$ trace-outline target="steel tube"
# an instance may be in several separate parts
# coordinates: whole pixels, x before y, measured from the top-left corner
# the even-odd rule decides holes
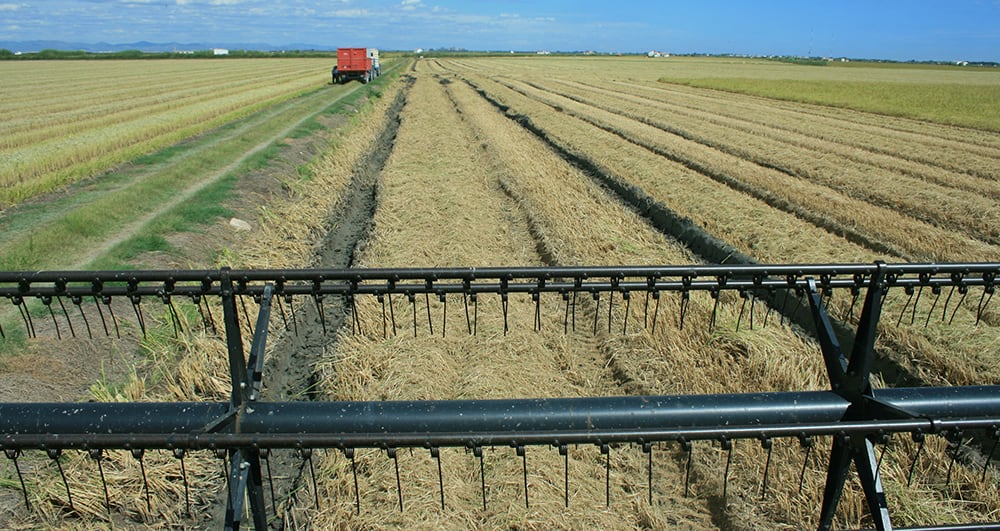
[[[435,401],[249,403],[239,416],[238,425],[228,425],[219,433],[202,433],[230,412],[226,403],[109,403],[64,404],[0,403],[0,445],[6,448],[83,447],[211,448],[216,447],[391,447],[623,442],[689,439],[792,437],[802,435],[860,434],[992,428],[1000,424],[1000,386],[973,386],[969,387],[885,389],[878,391],[877,398],[916,415],[917,419],[841,421],[850,403],[835,393],[823,391],[737,394],[585,398]]]

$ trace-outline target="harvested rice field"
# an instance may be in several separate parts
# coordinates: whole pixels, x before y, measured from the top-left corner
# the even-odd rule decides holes
[[[664,82],[663,63],[631,60],[623,68],[612,59],[461,58],[417,59],[310,165],[312,177],[260,209],[261,234],[233,249],[233,268],[332,267],[638,266],[744,260],[767,264],[1000,262],[1000,134],[994,131]],[[831,387],[819,344],[809,331],[782,318],[746,327],[746,298],[727,292],[656,301],[663,325],[646,327],[636,307],[595,297],[573,298],[574,328],[567,327],[570,304],[516,294],[478,299],[474,330],[456,295],[391,300],[364,297],[323,323],[302,303],[306,340],[272,318],[267,370],[283,374],[293,362],[304,375],[279,378],[268,391],[272,397],[336,401],[444,400],[669,395],[827,390]],[[278,465],[284,481],[270,525],[285,529],[816,529],[833,437],[819,437],[807,448],[794,437],[763,444],[757,439],[656,443],[647,449],[631,444],[509,447],[410,449],[315,450],[307,465]],[[893,291],[885,300],[875,348],[874,387],[1000,384],[1000,307],[976,287],[946,302]],[[970,441],[962,453],[937,436],[920,445],[904,433],[879,450],[879,472],[895,526],[1000,521],[1000,485],[984,451]],[[210,339],[194,334],[154,397],[225,396],[224,346],[213,361],[201,353]],[[116,510],[129,525],[218,526],[218,500],[197,498],[207,518],[187,517],[159,502],[150,508],[126,499],[135,465],[125,458],[110,479]],[[101,513],[103,494],[95,490],[92,508],[61,516],[59,475],[47,472],[56,485],[34,500],[40,510],[10,520],[18,525],[100,526],[116,520]],[[874,522],[853,470],[834,519],[836,528],[867,528]],[[841,294],[825,300],[827,311],[850,328],[858,325],[857,301]],[[208,456],[193,479],[199,489],[223,489]],[[655,207],[685,219],[695,229],[682,234],[649,213]],[[157,498],[179,499],[176,483],[157,484]],[[705,248],[735,249],[719,261]]]

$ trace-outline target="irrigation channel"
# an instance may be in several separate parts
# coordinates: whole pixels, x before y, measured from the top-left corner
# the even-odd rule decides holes
[[[710,136],[652,125],[598,97],[605,89],[580,81],[494,74],[470,61],[419,61],[396,97],[374,151],[360,161],[329,215],[334,229],[313,266],[340,269],[219,272],[110,274],[102,294],[136,302],[169,292],[174,299],[221,299],[227,336],[278,335],[239,369],[243,342],[229,344],[230,401],[188,406],[216,429],[179,429],[170,449],[227,449],[227,513],[212,523],[239,520],[241,505],[275,528],[458,528],[479,527],[792,529],[905,525],[979,523],[999,520],[995,468],[988,463],[996,437],[996,304],[990,305],[999,267],[989,231],[899,209],[902,235],[825,217],[782,197],[736,179],[767,169],[788,177],[813,170],[764,161],[733,160],[736,147],[705,145]],[[168,447],[155,426],[147,433],[63,436],[59,447]],[[37,296],[91,294],[96,284],[12,276],[3,287]],[[839,182],[828,186],[834,202],[840,193],[862,220],[886,205]],[[9,450],[54,444],[46,431],[3,440]],[[258,422],[246,405],[261,377],[264,388],[254,408],[282,420]],[[273,404],[293,397],[313,399],[311,404]],[[173,406],[163,404],[161,423],[171,423]],[[663,415],[643,424],[648,404]],[[928,258],[961,264],[904,264]],[[100,415],[102,404],[68,424]],[[720,263],[715,267],[642,265]]]

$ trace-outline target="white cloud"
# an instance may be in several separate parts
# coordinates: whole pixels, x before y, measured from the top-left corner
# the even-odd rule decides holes
[[[21,4],[9,3],[2,3],[0,6],[0,11],[15,11],[23,7]]]
[[[336,17],[353,18],[358,18],[365,17],[369,15],[369,11],[367,9],[359,8],[351,9],[334,10],[331,14]]]
[[[408,11],[412,11],[424,6],[423,0],[402,0],[399,5],[401,10]]]

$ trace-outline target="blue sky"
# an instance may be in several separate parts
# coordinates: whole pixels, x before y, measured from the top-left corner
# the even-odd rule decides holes
[[[714,0],[675,2],[662,1],[514,0],[477,1],[431,0],[0,0],[0,41],[55,40],[86,43],[191,42],[224,45],[240,43],[309,44],[324,46],[373,46],[385,49],[403,49],[452,47],[479,50],[593,50],[601,52],[631,52],[655,49],[676,53],[720,53],[837,56],[886,59],[1000,61],[1000,0],[853,0],[821,2],[802,0]]]

